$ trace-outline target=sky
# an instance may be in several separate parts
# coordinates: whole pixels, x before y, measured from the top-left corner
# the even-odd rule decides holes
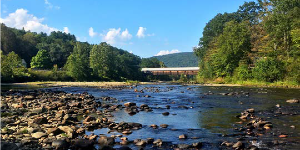
[[[219,13],[230,12],[236,11],[246,0],[1,0],[1,16],[0,21],[8,26],[32,31],[49,33],[53,31],[60,31],[76,35],[77,40],[94,44],[98,44],[101,42],[106,42],[113,46],[126,50],[143,58],[159,55],[182,52],[192,52],[193,47],[197,46],[200,37],[202,37],[202,32],[207,22]]]

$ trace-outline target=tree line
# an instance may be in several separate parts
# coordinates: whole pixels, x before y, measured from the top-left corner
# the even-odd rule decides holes
[[[97,44],[90,44],[86,42],[81,42],[77,41],[74,35],[64,33],[60,31],[51,32],[48,36],[46,33],[38,33],[10,28],[1,23],[1,78],[2,82],[13,82],[49,80],[72,81],[115,81],[138,80],[145,80],[141,72],[141,67],[161,67],[163,63],[154,58],[142,58],[126,51],[112,46],[104,42]]]
[[[213,81],[232,82],[249,80],[263,82],[271,82],[284,81],[291,82],[295,84],[300,84],[300,0],[259,0],[255,2],[245,2],[236,12],[228,13],[218,14],[208,22],[203,30],[203,35],[200,39],[198,46],[194,48],[194,52],[199,58],[199,68],[200,66],[199,78],[201,82]]]

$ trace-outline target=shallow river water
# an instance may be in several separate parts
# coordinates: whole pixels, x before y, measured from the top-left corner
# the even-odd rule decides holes
[[[168,141],[173,144],[185,143],[190,144],[196,142],[204,142],[204,149],[218,149],[221,142],[225,140],[233,140],[237,137],[231,136],[224,137],[224,135],[229,135],[234,133],[235,123],[241,121],[236,116],[246,109],[253,108],[258,112],[267,112],[273,109],[276,104],[285,105],[297,105],[299,109],[299,104],[287,104],[285,100],[300,97],[300,89],[260,88],[232,87],[217,87],[195,86],[169,85],[140,85],[133,89],[111,90],[107,90],[91,88],[64,88],[64,91],[76,93],[88,92],[98,98],[105,96],[113,97],[118,99],[118,103],[122,104],[128,102],[134,102],[139,106],[142,104],[148,104],[153,110],[152,112],[146,112],[142,111],[132,116],[121,110],[113,113],[112,119],[117,122],[125,121],[126,122],[137,122],[145,125],[142,129],[134,131],[128,138],[133,139],[139,138],[144,139],[151,137],[155,139],[159,138],[164,141]],[[269,113],[262,113],[262,116],[273,123],[275,129],[284,134],[288,134],[294,143],[285,145],[285,148],[300,148],[300,119],[299,115],[288,115],[275,117],[267,115]],[[152,124],[167,124],[170,126],[166,129],[153,129],[149,127]],[[270,142],[277,139],[278,136],[267,136],[261,138],[265,142]],[[189,137],[199,137],[199,139],[193,139],[179,140],[178,135],[185,134]],[[93,133],[98,134],[102,133],[107,134],[107,129],[94,130]],[[222,95],[219,93],[229,93],[231,92],[238,92],[238,95]],[[145,93],[134,92],[134,89],[143,90]],[[266,143],[261,143],[261,148],[267,148]],[[163,112],[170,112],[170,115],[166,116],[162,115]],[[166,105],[170,105],[170,109],[166,109]],[[297,128],[290,128],[293,124]],[[113,135],[118,133],[109,133]],[[148,95],[152,97],[144,97]]]
[[[104,89],[76,87],[65,87],[56,89],[67,92],[78,93],[88,92],[94,96],[100,101],[102,101],[101,97],[113,97],[118,99],[114,102],[104,101],[102,103],[123,104],[127,102],[134,102],[139,106],[142,104],[148,104],[153,110],[152,112],[141,111],[134,115],[130,115],[123,109],[112,113],[113,117],[109,118],[117,122],[135,122],[143,124],[143,128],[139,130],[134,130],[133,133],[127,136],[130,140],[151,138],[160,139],[171,144],[191,144],[197,142],[203,142],[203,149],[224,149],[219,145],[224,141],[229,141],[236,142],[240,136],[235,136],[238,132],[234,129],[240,126],[237,122],[242,121],[236,116],[246,109],[250,108],[254,108],[257,115],[269,121],[271,121],[274,127],[270,133],[257,137],[248,137],[243,136],[246,142],[251,142],[260,148],[271,149],[300,149],[300,120],[299,103],[295,104],[286,103],[286,99],[300,98],[300,89],[262,88],[236,87],[220,87],[198,86],[168,85],[139,85],[136,87],[121,89]],[[273,115],[277,104],[284,106],[291,107],[293,110],[286,115]],[[88,132],[90,133],[111,135],[120,133],[114,132],[108,133],[108,128],[104,128]],[[162,128],[154,129],[148,126],[152,124],[169,124],[167,129]],[[278,146],[270,145],[275,140],[285,143]],[[178,135],[186,134],[189,139],[179,140]],[[289,138],[278,138],[282,134],[286,134]],[[161,114],[168,111],[171,115],[165,116]],[[130,144],[129,146],[134,149],[140,148]],[[143,90],[143,93],[134,91],[134,89]],[[170,109],[166,109],[166,105],[170,105]],[[196,140],[190,137],[198,137]],[[232,93],[227,95],[221,93]],[[292,129],[290,126],[296,126]]]

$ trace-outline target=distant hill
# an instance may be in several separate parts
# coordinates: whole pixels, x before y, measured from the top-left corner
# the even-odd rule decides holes
[[[165,55],[159,56],[154,56],[154,58],[156,58],[160,61],[164,62],[164,64],[168,67],[198,67],[198,59],[196,55],[192,52],[181,52],[183,53],[178,53]]]

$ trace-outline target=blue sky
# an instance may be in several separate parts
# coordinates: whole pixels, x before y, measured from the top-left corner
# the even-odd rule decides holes
[[[11,27],[20,28],[24,27],[27,30],[39,32],[49,32],[57,30],[68,32],[75,35],[78,40],[97,44],[104,41],[112,45],[123,49],[142,57],[150,57],[159,54],[164,54],[172,52],[191,52],[193,47],[197,45],[205,24],[218,13],[233,12],[237,10],[239,6],[246,2],[243,0],[104,0],[10,0],[1,0],[1,19],[0,21]]]

